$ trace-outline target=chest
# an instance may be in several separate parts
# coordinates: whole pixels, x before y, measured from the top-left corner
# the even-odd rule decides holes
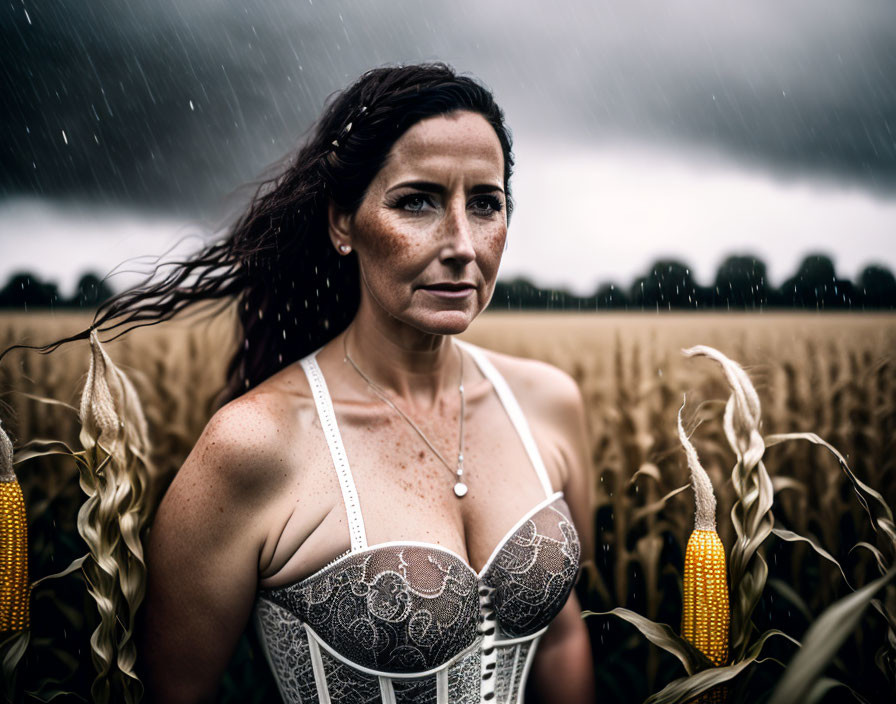
[[[279,677],[309,691],[298,702],[328,691],[330,701],[436,701],[440,704],[518,699],[536,641],[566,601],[578,571],[580,544],[560,489],[564,475],[562,443],[537,421],[531,429],[507,385],[488,360],[470,348],[488,382],[479,395],[472,393],[464,420],[469,430],[460,444],[458,411],[449,404],[434,410],[422,428],[398,415],[345,405],[333,411],[313,359],[302,361],[317,402],[318,420],[301,426],[326,442],[306,445],[302,476],[336,477],[314,500],[326,510],[277,576],[259,590],[258,611],[262,636],[275,654],[271,662]],[[458,444],[462,445],[468,494],[459,500],[452,491]],[[308,565],[321,563],[312,548],[345,547],[322,567],[305,572]],[[303,554],[302,578],[289,580]],[[307,643],[307,658],[294,650],[300,643]],[[290,547],[293,539],[277,541]]]
[[[561,486],[562,458],[549,434],[536,425],[532,429],[540,457],[544,458],[549,487],[543,485],[519,436],[497,399],[484,395],[468,405],[464,432],[464,480],[469,492],[460,500],[454,493],[459,429],[455,412],[420,420],[418,426],[447,462],[442,462],[414,428],[395,413],[368,414],[349,410],[338,414],[340,435],[358,499],[369,545],[399,540],[425,541],[440,544],[463,556],[477,570],[484,563],[501,537],[531,508]],[[314,421],[308,435],[316,435],[317,441],[307,440],[305,445],[315,444],[312,490],[300,492],[304,498],[312,494],[321,501],[313,513],[322,517],[313,526],[317,535],[303,534],[298,521],[280,537],[281,552],[298,549],[307,539],[332,545],[331,556],[346,550],[347,519],[337,475],[319,424]]]
[[[491,557],[478,573],[459,556],[434,544],[402,542],[374,545],[353,552],[298,583],[260,592],[262,598],[277,604],[307,626],[312,633],[348,663],[388,674],[425,673],[444,666],[481,639],[482,654],[489,655],[495,646],[508,646],[537,636],[561,609],[575,581],[579,562],[579,543],[563,497],[559,493],[539,503],[500,541]]]
[[[485,395],[468,403],[461,447],[457,410],[453,409],[414,420],[414,426],[388,408],[374,421],[346,416],[340,426],[348,460],[367,524],[371,543],[421,534],[421,529],[439,532],[438,537],[448,539],[452,530],[458,536],[469,538],[484,532],[486,539],[502,526],[506,529],[527,509],[562,485],[562,455],[556,450],[549,433],[535,423],[532,428],[547,474],[547,487],[540,481],[527,450],[497,399]],[[469,492],[460,500],[454,493],[460,451],[463,455],[463,481]]]
[[[488,379],[468,389],[463,434],[464,480],[469,492],[460,500],[453,491],[461,435],[459,405],[443,404],[423,415],[404,412],[408,419],[383,403],[335,403],[325,414],[311,404],[296,410],[297,442],[287,465],[294,469],[284,475],[288,486],[268,523],[272,528],[265,564],[261,564],[264,587],[297,581],[348,550],[362,525],[369,545],[401,541],[425,542],[452,551],[477,572],[521,516],[562,486],[564,452],[558,436],[536,418],[530,425],[521,412],[509,413],[506,397],[501,399]]]

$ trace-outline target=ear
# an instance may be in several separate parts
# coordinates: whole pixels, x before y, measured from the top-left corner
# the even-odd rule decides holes
[[[335,249],[341,254],[346,253],[342,250],[347,245],[350,249],[353,244],[351,240],[351,224],[352,214],[340,209],[331,198],[328,204],[328,231],[329,237]]]

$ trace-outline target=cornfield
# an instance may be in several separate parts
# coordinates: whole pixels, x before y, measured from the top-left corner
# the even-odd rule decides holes
[[[716,493],[718,536],[728,552],[736,540],[730,513],[738,498],[730,470],[737,461],[723,430],[724,403],[730,392],[724,376],[709,361],[686,358],[680,350],[700,344],[715,348],[745,368],[762,402],[761,434],[815,433],[841,452],[856,477],[881,493],[886,506],[896,506],[896,320],[890,315],[721,314],[493,314],[483,315],[463,337],[486,348],[548,361],[575,378],[585,398],[592,441],[593,511],[597,549],[594,567],[577,588],[584,609],[604,614],[618,608],[658,623],[680,625],[685,547],[694,526],[694,501],[676,421],[685,394],[684,423]],[[751,615],[757,632],[778,629],[799,641],[827,608],[880,577],[893,552],[835,457],[808,441],[768,446],[764,458],[774,492],[774,534],[763,546],[768,578]],[[149,457],[158,474],[147,499],[154,505],[211,416],[214,394],[221,389],[232,340],[232,319],[222,316],[211,322],[177,321],[135,330],[103,346],[111,359],[127,374],[140,396],[149,430]],[[23,701],[45,701],[53,691],[88,699],[92,680],[90,635],[100,622],[82,571],[75,569],[61,577],[35,584],[32,596],[31,641],[15,673]],[[90,354],[85,343],[67,344],[48,356],[17,349],[0,362],[0,418],[17,448],[36,437],[76,444],[80,425],[72,409],[85,381]],[[41,456],[16,465],[29,516],[30,572],[35,580],[62,570],[86,551],[75,524],[83,500],[75,463],[65,456]],[[601,701],[641,702],[683,674],[678,658],[644,640],[632,625],[603,615],[587,617]],[[872,702],[893,701],[896,647],[885,648],[896,612],[896,587],[889,585],[876,611],[869,608],[824,671]],[[233,658],[222,687],[222,702],[273,700],[275,690],[252,633],[247,633]],[[0,314],[0,349],[15,343],[44,344],[88,327],[90,315]],[[799,648],[789,639],[770,640],[747,674],[731,685],[728,701],[765,701]],[[817,690],[815,701],[841,701],[846,690],[831,686]]]

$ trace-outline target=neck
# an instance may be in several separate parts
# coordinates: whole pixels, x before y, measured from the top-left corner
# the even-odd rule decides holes
[[[390,324],[359,314],[343,334],[343,342],[347,353],[364,374],[388,393],[405,401],[406,406],[431,409],[443,398],[456,396],[460,379],[460,362],[459,351],[450,336],[422,332],[393,319]]]

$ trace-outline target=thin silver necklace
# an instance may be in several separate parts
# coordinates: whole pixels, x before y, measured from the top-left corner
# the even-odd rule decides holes
[[[465,399],[463,380],[463,352],[459,348],[460,358],[460,381],[458,387],[460,398],[459,442],[456,468],[453,468],[417,425],[388,397],[385,391],[365,374],[352,359],[347,350],[347,333],[343,336],[344,358],[366,382],[376,395],[395,411],[411,426],[430,449],[449,471],[456,475],[456,482],[453,488],[455,495],[461,499],[467,492],[468,488],[463,481],[463,455],[464,433]]]

